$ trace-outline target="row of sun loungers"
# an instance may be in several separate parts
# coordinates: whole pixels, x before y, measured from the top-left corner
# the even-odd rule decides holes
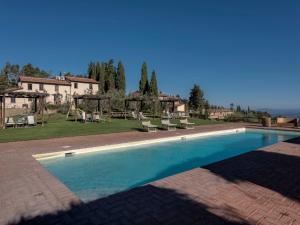
[[[5,127],[20,127],[31,126],[35,126],[37,124],[34,116],[33,115],[30,115],[26,116],[22,116],[15,119],[12,117],[5,117]]]
[[[139,112],[139,114],[137,114],[133,111],[132,110],[131,115],[133,119],[142,120],[149,120],[149,118],[145,116],[144,115],[142,112]]]
[[[165,120],[172,119],[176,119],[181,118],[185,119],[189,117],[190,116],[185,115],[181,115],[181,116],[176,115],[173,113],[171,113],[167,112],[163,117],[162,115],[162,119],[167,119]],[[144,115],[143,112],[139,112],[137,115],[136,112],[132,111],[131,114],[131,115],[133,119],[142,120],[149,120],[149,118]]]
[[[177,113],[171,113],[167,111],[165,114],[165,115],[162,116],[162,119],[175,119],[184,118],[184,119],[189,117],[189,116],[185,114],[181,114],[181,115]]]
[[[177,127],[180,127],[186,129],[193,129],[194,127],[194,123],[188,122],[187,118],[179,121],[180,123],[179,125],[174,123],[171,123],[169,119],[163,119],[162,121],[161,119],[162,128],[168,130],[168,131],[172,131],[176,130]],[[157,125],[151,124],[151,122],[149,121],[142,121],[142,125],[145,130],[149,132],[156,132],[158,127]]]
[[[101,118],[99,114],[97,113],[90,114],[83,111],[81,111],[77,116],[77,120],[84,122],[99,122],[103,120],[105,119]]]
[[[98,114],[100,113],[91,113],[89,114],[84,111],[80,110],[82,111],[77,112],[77,120],[84,122],[99,122],[104,119]],[[131,113],[131,117],[134,119],[143,121],[148,120],[150,120],[150,118],[144,115],[143,112],[139,112],[138,115],[136,112],[132,111]],[[161,117],[166,120],[171,119],[171,117]]]

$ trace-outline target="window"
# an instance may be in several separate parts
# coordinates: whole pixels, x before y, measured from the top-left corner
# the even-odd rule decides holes
[[[74,83],[74,88],[77,89],[78,87],[78,83]]]
[[[44,85],[43,84],[39,84],[39,90],[42,91],[44,90]]]
[[[58,92],[59,92],[59,85],[55,85],[55,91]]]
[[[32,84],[28,84],[28,90],[32,90]]]
[[[59,99],[57,94],[55,94],[54,97],[54,103],[57,104]]]
[[[62,95],[60,94],[54,94],[53,97],[55,105],[56,104],[61,104]]]
[[[11,103],[16,103],[16,98],[15,97],[11,97]]]
[[[28,98],[28,102],[32,102],[32,98]]]
[[[91,89],[92,90],[93,88],[93,84],[90,83],[89,85],[89,89]]]
[[[22,104],[22,108],[24,109],[28,109],[28,104]]]

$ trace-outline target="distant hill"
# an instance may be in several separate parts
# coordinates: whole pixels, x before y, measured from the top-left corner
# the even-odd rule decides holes
[[[295,117],[300,118],[300,109],[273,109],[265,108],[261,108],[257,110],[267,112],[273,117],[280,116],[291,117]]]

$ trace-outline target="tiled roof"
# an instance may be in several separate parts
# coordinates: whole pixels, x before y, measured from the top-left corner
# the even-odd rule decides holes
[[[81,77],[71,76],[66,76],[66,78],[65,76],[66,80],[73,82],[89,83],[92,83],[97,84],[99,83],[95,80],[90,78]]]
[[[52,78],[42,78],[26,76],[20,76],[19,78],[21,82],[35,83],[50,84],[67,85],[71,85],[70,82],[89,83],[98,84],[98,82],[96,80],[88,78],[72,76],[67,76],[66,75],[65,80],[60,80]]]
[[[67,85],[71,85],[70,84],[69,82],[65,80],[61,80],[48,78],[29,77],[30,76],[20,76],[19,79],[22,82],[34,83],[49,84]]]

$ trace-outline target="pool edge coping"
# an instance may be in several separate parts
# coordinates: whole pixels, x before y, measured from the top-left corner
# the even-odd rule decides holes
[[[202,132],[191,134],[184,134],[161,138],[157,138],[139,141],[132,141],[115,144],[101,145],[92,147],[84,148],[80,148],[71,150],[57,151],[38,154],[33,154],[32,157],[38,161],[46,160],[56,158],[62,158],[67,157],[67,154],[72,155],[76,155],[92,153],[112,150],[126,148],[131,147],[135,147],[149,145],[182,140],[199,138],[219,135],[223,135],[232,134],[240,132],[244,132],[247,130],[253,130],[269,132],[271,131],[278,132],[296,133],[300,133],[299,131],[282,130],[274,129],[265,129],[250,127],[245,126],[245,127],[225,129],[221,130],[213,131]]]
[[[66,156],[66,154],[75,155],[91,153],[95,152],[106,151],[123,148],[143,146],[146,145],[162,143],[173,141],[183,140],[190,139],[205,137],[213,136],[218,135],[222,135],[231,134],[239,132],[245,132],[245,130],[250,128],[243,127],[241,128],[226,129],[222,130],[205,132],[201,132],[194,134],[177,135],[171,137],[157,138],[139,141],[127,142],[116,144],[103,145],[92,147],[86,148],[82,148],[70,150],[51,152],[39,154],[35,154],[31,156],[38,161],[40,161],[55,158],[67,157]]]

